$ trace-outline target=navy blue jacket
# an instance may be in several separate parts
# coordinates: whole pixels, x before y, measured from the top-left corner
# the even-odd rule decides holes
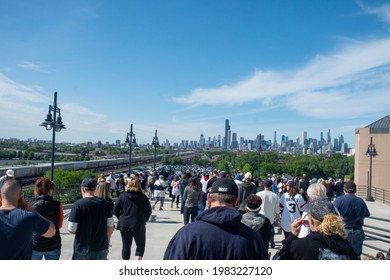
[[[195,222],[182,227],[174,236],[169,243],[164,256],[164,260],[263,260],[267,260],[267,251],[261,238],[256,232],[241,222],[242,215],[230,207],[214,207],[207,210],[197,217]]]

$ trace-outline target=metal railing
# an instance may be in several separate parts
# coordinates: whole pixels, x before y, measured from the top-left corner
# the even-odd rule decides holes
[[[372,187],[371,190],[371,194],[375,201],[385,204],[386,204],[390,205],[390,190],[385,190],[380,188],[374,187]],[[364,199],[367,195],[367,189],[368,187],[364,185],[357,185],[357,191],[356,195]]]
[[[377,217],[367,217],[363,228],[366,236],[365,240],[363,244],[363,255],[367,256],[371,258],[375,259],[375,256],[371,254],[365,252],[369,251],[380,252],[384,253],[386,255],[390,247],[390,219],[386,219]],[[370,225],[376,221],[380,221],[381,225],[380,227],[372,225]]]

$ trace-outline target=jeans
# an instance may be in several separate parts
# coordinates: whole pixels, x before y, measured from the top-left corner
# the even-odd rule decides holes
[[[108,250],[109,249],[103,249],[105,250],[97,251],[89,251],[89,252],[85,250],[80,252],[73,252],[72,260],[107,260]]]
[[[201,203],[199,204],[198,205],[198,215],[200,215],[205,210],[206,206],[205,204]]]
[[[188,224],[191,218],[191,223],[195,221],[195,218],[198,214],[198,206],[194,206],[196,207],[184,207],[184,211],[183,215],[184,219],[184,225]]]
[[[159,201],[160,201],[160,208],[161,210],[163,206],[164,208],[164,202],[165,198],[163,197],[161,197],[155,196],[155,202],[153,206],[154,208]]]
[[[59,248],[54,250],[48,251],[37,251],[33,250],[32,253],[32,260],[42,260],[44,256],[45,261],[46,260],[59,260],[60,258],[61,253],[61,249]]]
[[[361,253],[362,255],[362,250],[363,242],[365,238],[365,234],[363,230],[363,229],[346,228],[347,235],[347,239],[349,242],[354,251],[360,260]]]

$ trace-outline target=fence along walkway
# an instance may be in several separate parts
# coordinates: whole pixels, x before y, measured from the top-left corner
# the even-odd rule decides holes
[[[371,186],[371,194],[375,201],[385,204],[390,205],[390,190],[387,190]],[[357,187],[357,191],[356,195],[364,199],[367,197],[367,191],[368,187],[363,185],[358,185]]]
[[[365,231],[366,238],[363,244],[363,255],[364,255],[370,258],[375,258],[376,252],[382,252],[385,256],[388,251],[390,247],[390,219],[381,218],[372,216],[365,219],[364,231]]]

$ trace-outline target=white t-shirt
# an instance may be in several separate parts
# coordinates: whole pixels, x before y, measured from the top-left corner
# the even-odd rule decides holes
[[[106,182],[110,184],[110,189],[115,190],[116,188],[116,183],[114,178],[110,176],[108,176],[106,180]]]
[[[260,213],[262,214],[270,220],[271,224],[273,224],[275,220],[276,214],[277,216],[280,212],[279,203],[279,199],[277,195],[271,191],[268,191],[264,190],[266,191],[261,191],[256,194],[258,196],[262,199],[262,203]]]

